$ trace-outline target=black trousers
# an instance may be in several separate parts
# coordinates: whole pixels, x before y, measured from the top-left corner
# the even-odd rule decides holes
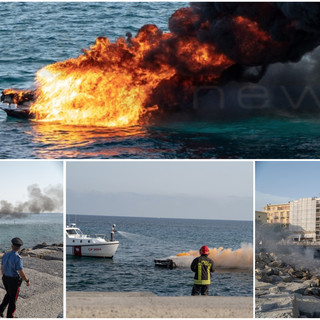
[[[199,295],[201,292],[201,295],[209,295],[209,286],[211,285],[201,285],[195,284],[193,285],[192,294],[190,295],[194,296]]]
[[[18,297],[20,285],[21,283],[19,278],[9,277],[8,277],[4,275],[2,278],[3,283],[6,291],[6,293],[0,306],[0,313],[3,313],[6,307],[8,306],[7,313],[7,318],[14,318],[14,313],[16,309],[16,302]]]

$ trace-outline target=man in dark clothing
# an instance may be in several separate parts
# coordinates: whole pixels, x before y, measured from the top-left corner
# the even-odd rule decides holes
[[[201,292],[201,295],[208,295],[209,291],[210,281],[211,272],[212,274],[214,271],[214,263],[212,259],[208,258],[209,250],[210,249],[206,246],[202,246],[200,250],[200,256],[194,259],[191,265],[191,269],[194,273],[195,272],[193,289],[192,290],[192,295],[199,295]]]
[[[14,238],[11,240],[12,244],[12,251],[8,252],[4,254],[1,260],[1,267],[2,279],[6,292],[6,293],[0,306],[0,316],[3,317],[3,312],[8,305],[7,318],[14,318],[14,314],[16,307],[16,301],[18,297],[20,287],[22,280],[26,281],[27,286],[29,286],[31,281],[27,278],[23,269],[23,265],[22,260],[18,253],[23,243],[20,238]]]

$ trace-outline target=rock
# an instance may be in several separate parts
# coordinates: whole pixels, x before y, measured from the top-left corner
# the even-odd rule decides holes
[[[320,276],[314,275],[311,277],[311,279],[316,285],[317,286],[319,287],[320,285]]]
[[[282,278],[278,276],[274,275],[269,276],[265,274],[261,276],[260,279],[258,278],[259,281],[261,281],[274,284],[274,283],[281,282],[282,280]]]
[[[292,276],[289,274],[284,273],[284,275],[283,273],[280,277],[282,278],[282,281],[288,283],[288,282],[292,282],[293,280]]]
[[[306,295],[311,295],[318,296],[319,294],[319,289],[315,287],[311,287],[313,288],[309,288],[305,289],[305,290],[303,294]],[[320,304],[320,301],[319,302]]]
[[[269,291],[270,294],[279,294],[281,291],[279,287],[275,286],[274,286],[270,288]]]
[[[282,278],[281,277],[276,275],[272,275],[271,277],[270,275],[270,282],[274,284],[274,283],[281,282],[282,282]]]
[[[273,271],[274,276],[275,275],[279,275],[280,273],[279,269],[278,268],[274,268]]]
[[[294,278],[298,278],[302,279],[304,277],[304,273],[301,271],[296,271],[295,272],[294,271],[292,275]]]
[[[275,303],[267,303],[261,304],[257,309],[256,307],[257,311],[264,312],[270,311],[276,309],[278,307],[278,303],[274,302]]]
[[[306,289],[309,288],[309,284],[305,284],[300,282],[292,282],[288,283],[282,283],[281,286],[283,286],[284,290],[288,292],[294,293],[298,293],[303,294]]]
[[[45,248],[41,249],[37,249],[29,251],[28,254],[30,257],[34,257],[47,260],[63,260],[63,252],[59,250],[52,250],[49,248]]]
[[[266,276],[270,276],[274,275],[274,270],[271,268],[266,268],[266,270],[263,270],[263,274],[268,275]]]
[[[310,318],[319,318],[320,314],[320,299],[317,298],[313,296],[304,296],[299,294],[295,294],[297,304],[300,314],[306,316]]]
[[[278,268],[282,268],[286,265],[282,262],[280,261],[274,261],[269,264],[270,266],[271,267]]]
[[[261,295],[269,294],[270,291],[269,290],[274,287],[274,286],[268,283],[263,282],[255,280],[255,291],[256,297],[260,296]]]
[[[319,280],[315,280],[317,281],[311,279],[309,280],[304,281],[304,284],[309,285],[309,287],[319,287]]]
[[[291,268],[288,269],[290,270],[286,271],[291,275],[293,275],[295,273],[295,269],[291,267]]]
[[[295,296],[291,294],[287,293],[283,293],[279,294],[271,294],[260,298],[256,298],[256,318],[297,318],[299,315],[299,311],[295,300]]]
[[[260,268],[256,268],[255,270],[255,274],[261,275],[262,273],[262,269]]]
[[[47,245],[44,241],[42,244],[38,244],[32,248],[32,250],[39,249],[41,249],[47,247]]]

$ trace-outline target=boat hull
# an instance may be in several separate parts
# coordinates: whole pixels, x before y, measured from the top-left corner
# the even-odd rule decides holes
[[[112,258],[114,255],[119,245],[119,241],[115,241],[111,242],[108,242],[104,244],[80,245],[68,245],[67,243],[66,250],[66,254],[76,256],[93,257]]]
[[[1,108],[2,110],[6,112],[7,116],[10,117],[26,120],[33,119],[35,118],[34,114],[30,113],[31,112],[27,109],[19,110],[20,109],[15,109]]]

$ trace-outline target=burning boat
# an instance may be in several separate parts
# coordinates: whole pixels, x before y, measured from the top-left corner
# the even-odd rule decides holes
[[[155,259],[154,262],[156,267],[166,268],[170,269],[174,269],[178,267],[177,266],[175,262],[171,259]]]
[[[5,89],[2,93],[0,100],[3,104],[6,104],[6,106],[0,106],[0,109],[4,110],[8,116],[21,119],[31,119],[35,118],[35,114],[30,111],[30,105],[34,102],[35,98],[35,91],[29,90]]]
[[[20,107],[25,103],[28,107],[34,96],[34,91],[19,92],[22,94],[4,92],[1,100],[9,104],[18,96],[17,110],[5,110],[9,115],[30,118],[34,117],[38,120],[52,121],[67,125],[87,125],[111,127],[127,127],[147,123],[151,113],[157,110],[159,114],[187,108],[194,112],[198,107],[198,98],[207,94],[209,90],[220,95],[219,87],[232,82],[257,83],[266,75],[269,66],[300,61],[305,54],[311,52],[320,45],[320,4],[306,2],[259,2],[255,3],[239,2],[222,3],[210,2],[205,3],[194,2],[188,7],[180,8],[169,18],[168,25],[169,32],[164,32],[153,24],[147,24],[141,27],[135,37],[127,32],[127,38],[121,37],[114,42],[105,37],[98,37],[94,43],[79,56],[45,66],[36,72],[37,98],[35,103],[31,103],[31,112]],[[246,108],[252,110],[250,106],[240,108],[242,115]],[[218,109],[225,109],[225,102]],[[298,77],[298,84],[302,83]]]
[[[119,245],[119,241],[110,240],[109,241],[105,235],[97,235],[91,236],[83,234],[83,232],[74,224],[70,224],[72,225],[66,227],[66,251],[67,255],[79,256],[94,257],[113,258],[114,255]]]

